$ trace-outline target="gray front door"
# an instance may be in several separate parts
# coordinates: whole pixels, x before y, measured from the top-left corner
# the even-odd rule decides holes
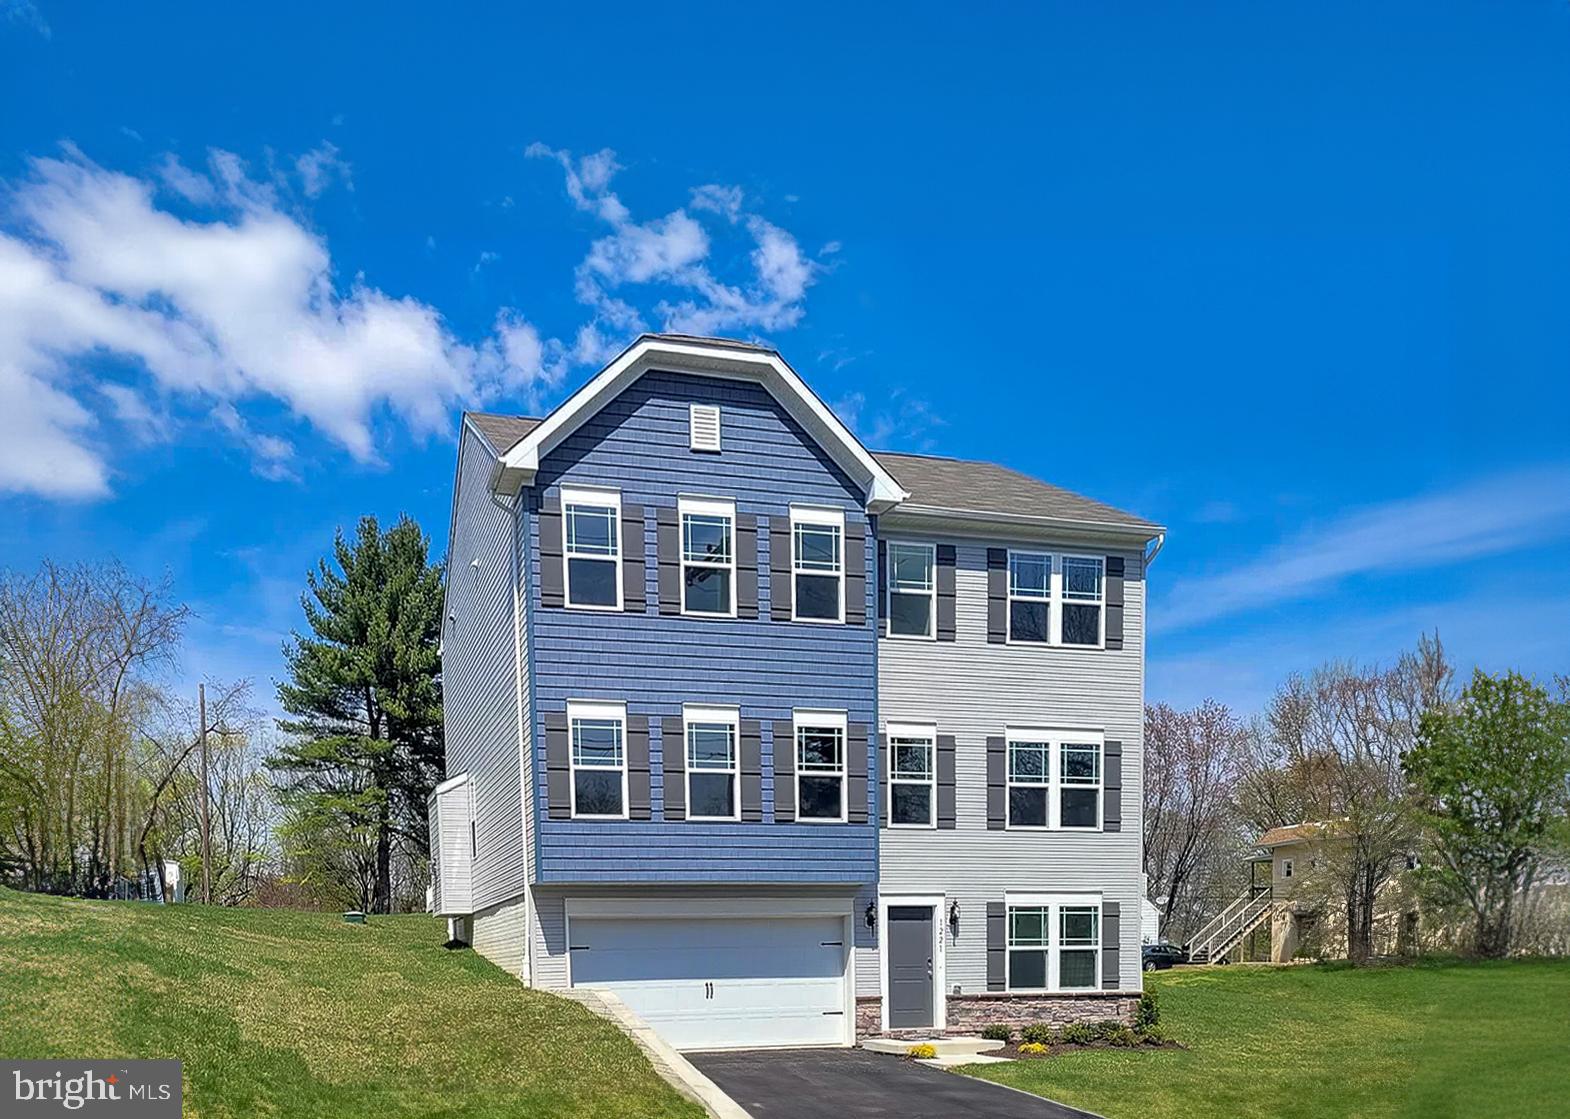
[[[890,906],[887,929],[889,1021],[890,1029],[931,1027],[934,1023],[933,1006],[933,932],[934,912],[931,906]]]

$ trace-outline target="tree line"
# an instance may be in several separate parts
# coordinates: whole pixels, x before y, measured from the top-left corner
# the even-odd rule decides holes
[[[1158,900],[1163,937],[1181,942],[1250,884],[1249,858],[1261,833],[1278,826],[1308,823],[1322,840],[1296,886],[1298,897],[1344,915],[1347,956],[1364,961],[1376,952],[1375,925],[1382,901],[1398,890],[1403,905],[1421,913],[1426,944],[1483,955],[1570,950],[1560,926],[1570,919],[1570,681],[1560,678],[1552,690],[1516,672],[1475,673],[1462,688],[1436,634],[1385,666],[1337,662],[1285,679],[1259,716],[1245,720],[1211,699],[1188,711],[1157,704],[1147,707],[1144,865],[1150,896]],[[1563,889],[1559,897],[1540,888],[1551,878]]]
[[[210,899],[217,904],[284,904],[386,912],[423,907],[428,874],[425,799],[442,772],[440,641],[443,566],[430,561],[428,539],[407,516],[385,531],[369,516],[308,574],[301,602],[306,626],[284,643],[285,678],[273,684],[284,718],[265,719],[256,708],[251,681],[207,682],[205,740]],[[192,900],[202,881],[202,733],[196,696],[182,694],[171,683],[192,612],[173,598],[168,580],[143,580],[115,562],[68,567],[47,561],[31,572],[0,571],[0,881],[37,891],[94,897],[168,895],[165,863],[177,862]]]

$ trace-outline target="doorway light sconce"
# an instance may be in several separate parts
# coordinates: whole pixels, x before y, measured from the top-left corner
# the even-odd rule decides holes
[[[961,910],[958,901],[951,901],[948,913],[948,919],[952,933],[957,936],[959,931]]]
[[[876,929],[877,923],[877,909],[875,903],[869,902],[864,912],[864,918],[866,926],[869,930]]]

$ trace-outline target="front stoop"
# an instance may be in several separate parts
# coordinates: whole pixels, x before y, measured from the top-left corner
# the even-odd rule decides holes
[[[936,1056],[930,1059],[917,1059],[917,1063],[943,1068],[972,1064],[998,1063],[1005,1062],[1007,1058],[987,1055],[992,1051],[1002,1048],[1005,1042],[970,1036],[946,1036],[942,1037],[915,1037],[907,1039],[897,1039],[888,1037],[867,1039],[860,1044],[869,1052],[905,1056],[913,1045],[928,1044],[934,1048]]]
[[[682,1095],[703,1107],[712,1119],[752,1119],[751,1115],[665,1041],[612,992],[588,988],[568,988],[554,993],[578,1002],[594,1013],[614,1023],[626,1033],[650,1061],[656,1072]]]

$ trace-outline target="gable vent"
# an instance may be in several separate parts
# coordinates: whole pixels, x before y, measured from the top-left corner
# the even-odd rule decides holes
[[[691,404],[690,409],[690,446],[693,451],[721,451],[720,418],[720,408],[715,405]]]

